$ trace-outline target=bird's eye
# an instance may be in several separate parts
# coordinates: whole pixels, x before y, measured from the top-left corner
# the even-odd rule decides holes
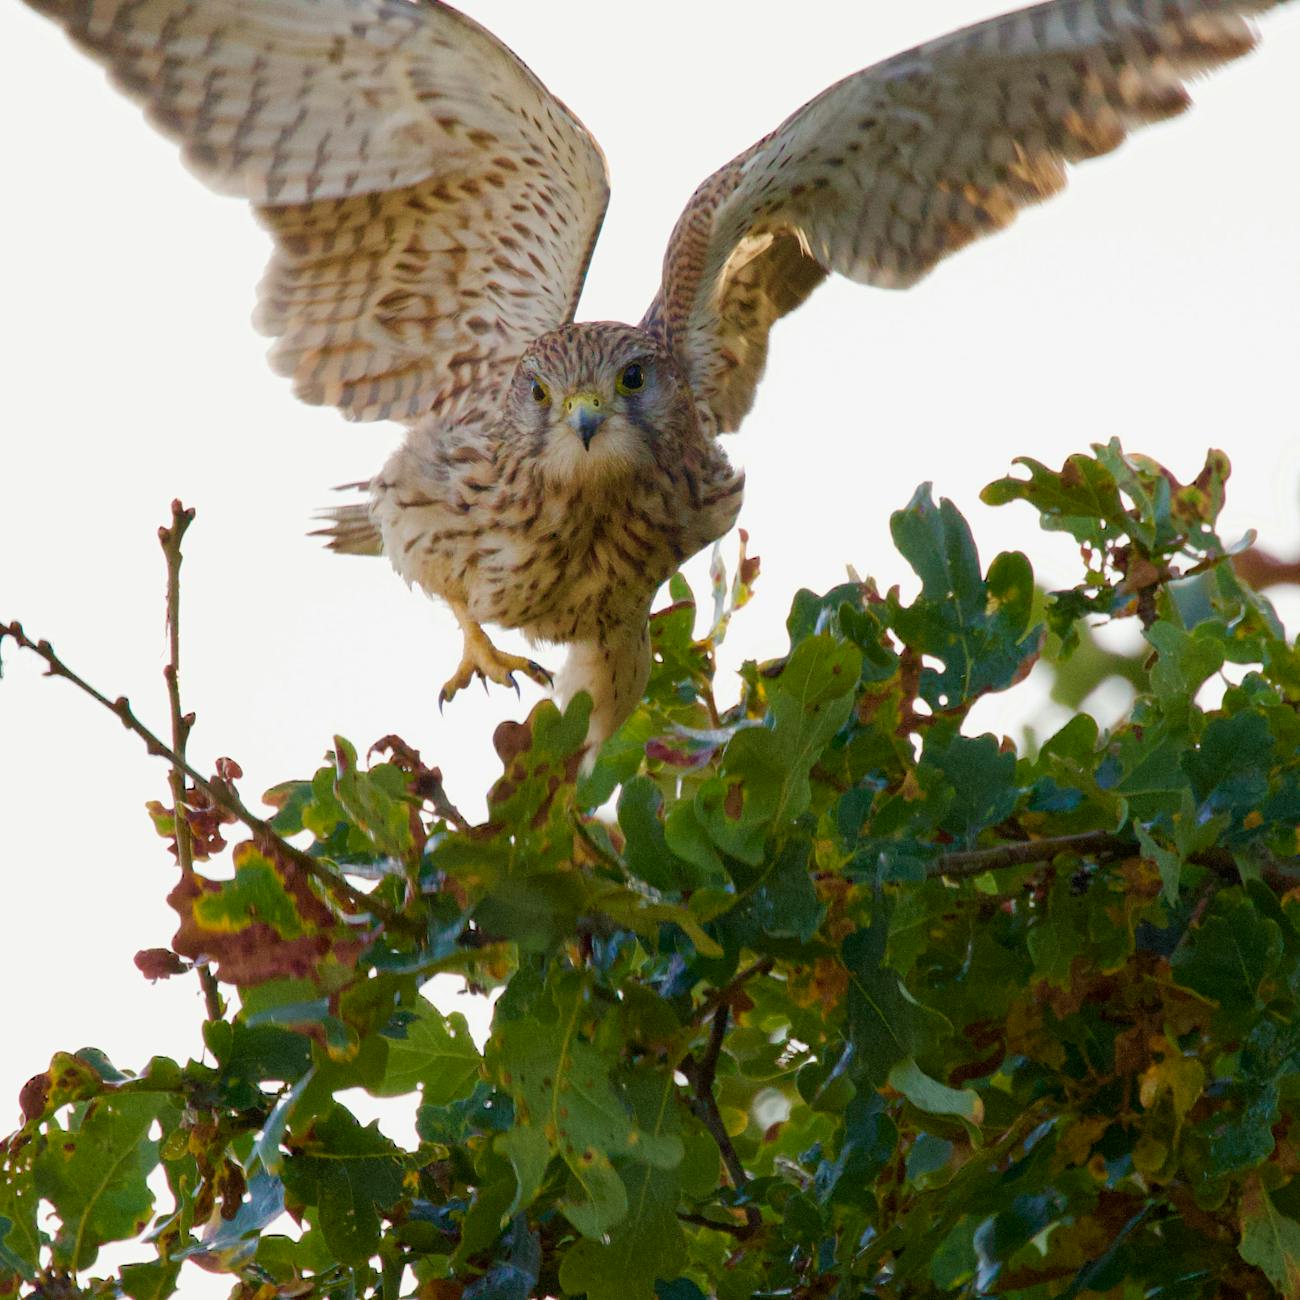
[[[637,364],[631,364],[622,372],[617,385],[619,392],[625,394],[635,392],[643,388],[645,383],[644,374],[641,366]]]
[[[549,393],[545,385],[538,380],[534,379],[531,386],[531,394],[534,401],[540,405],[545,404],[550,400]]]

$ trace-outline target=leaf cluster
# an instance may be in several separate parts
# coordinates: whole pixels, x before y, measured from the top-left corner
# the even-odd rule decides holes
[[[203,1059],[123,1071],[93,1049],[59,1056],[23,1090],[24,1125],[2,1147],[0,1294],[167,1297],[187,1261],[230,1275],[235,1296],[463,1297],[468,1300],[921,1296],[1261,1296],[1300,1289],[1300,907],[1300,660],[1268,604],[1238,581],[1215,529],[1229,466],[1218,452],[1190,485],[1114,444],[990,485],[988,501],[1024,501],[1081,544],[1082,581],[1043,598],[1024,554],[1000,554],[985,568],[958,509],[922,488],[892,519],[893,541],[920,581],[914,599],[861,581],[795,597],[782,654],[744,667],[739,703],[720,709],[714,695],[714,653],[758,572],[744,555],[731,588],[716,565],[711,630],[697,638],[695,597],[680,576],[651,626],[655,662],[645,701],[584,775],[585,697],[497,730],[502,770],[481,825],[468,825],[446,799],[439,771],[391,736],[365,756],[336,737],[329,764],[266,795],[276,815],[229,851],[224,877],[181,861],[172,948],[141,957],[147,973],[215,972],[231,1002],[210,1004]],[[1148,647],[1130,714],[1108,730],[1082,712],[1037,748],[969,728],[972,706],[1023,681],[1045,649],[1066,658],[1092,622],[1136,617]],[[423,995],[430,978],[450,972],[496,1000],[486,1043]],[[404,1146],[353,1113],[354,1090],[416,1101],[418,1142]],[[97,1276],[101,1247],[138,1240],[140,1262]],[[163,836],[212,806],[154,806]]]

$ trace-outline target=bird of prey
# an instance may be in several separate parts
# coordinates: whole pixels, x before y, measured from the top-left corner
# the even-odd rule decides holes
[[[512,52],[471,19],[437,0],[27,0],[100,62],[213,189],[250,200],[276,247],[261,288],[257,324],[276,339],[270,358],[306,402],[335,405],[351,420],[397,420],[409,426],[404,443],[368,484],[369,504],[330,510],[329,544],[343,553],[386,554],[401,577],[449,603],[464,632],[464,657],[441,695],[444,700],[477,676],[505,684],[519,671],[546,685],[551,676],[532,660],[499,652],[482,628],[492,623],[570,648],[557,691],[592,695],[591,753],[634,709],[649,673],[648,614],[656,589],[688,557],[732,528],[744,487],[716,440],[742,423],[764,370],[770,329],[833,272],[875,287],[907,288],[949,254],[1063,188],[1067,165],[1114,150],[1131,129],[1184,111],[1189,77],[1246,53],[1257,39],[1250,17],[1287,0],[1052,0],[945,35],[835,83],[702,183],[688,202],[666,249],[659,292],[637,325],[573,319],[609,195],[604,157],[588,131]]]

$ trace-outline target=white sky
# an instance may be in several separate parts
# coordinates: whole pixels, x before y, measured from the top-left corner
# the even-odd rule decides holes
[[[331,557],[303,535],[331,485],[369,476],[399,436],[396,426],[350,426],[332,411],[302,408],[261,360],[266,344],[247,324],[268,241],[239,202],[214,198],[178,165],[174,151],[48,23],[11,0],[0,9],[0,146],[3,150],[3,457],[0,461],[0,620],[19,618],[110,696],[127,692],[144,718],[164,728],[162,562],[154,534],[175,494],[200,511],[188,543],[183,624],[185,703],[199,713],[190,753],[205,770],[223,753],[242,762],[248,802],[274,781],[311,773],[337,730],[363,747],[396,730],[443,768],[452,797],[473,813],[496,768],[490,733],[501,717],[521,717],[537,695],[467,692],[439,717],[436,692],[460,656],[451,614],[408,592],[383,562]],[[736,625],[723,668],[778,652],[793,591],[840,581],[848,562],[887,585],[910,577],[888,540],[888,517],[925,478],[969,515],[986,562],[1001,548],[1026,549],[1047,582],[1072,578],[1071,548],[1041,533],[1027,507],[986,510],[977,491],[1023,453],[1051,462],[1114,434],[1188,478],[1213,444],[1234,459],[1227,531],[1255,526],[1273,550],[1297,549],[1300,441],[1296,436],[1300,179],[1294,136],[1300,68],[1300,7],[1269,19],[1261,52],[1196,87],[1197,109],[1077,172],[1067,194],[944,265],[915,291],[893,295],[835,281],[778,329],[757,408],[730,449],[749,471],[743,523],[764,563],[758,598]],[[0,1133],[18,1123],[16,1089],[56,1051],[94,1044],[131,1069],[157,1051],[184,1057],[198,1049],[199,1004],[193,979],[148,986],[130,962],[137,948],[166,945],[176,922],[163,900],[175,874],[142,806],[166,795],[165,772],[109,715],[8,648],[0,698],[0,912],[7,920],[0,970],[6,1013],[0,1049]],[[615,192],[580,316],[637,320],[654,292],[665,237],[696,183],[831,81],[909,45],[1003,8],[977,0],[848,5],[844,0],[658,0],[645,19],[606,0],[465,0],[584,120],[608,153]],[[1003,704],[984,706],[981,726],[1010,729]]]

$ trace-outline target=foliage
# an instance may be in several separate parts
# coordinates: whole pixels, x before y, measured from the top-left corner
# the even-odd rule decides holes
[[[984,570],[961,514],[924,487],[892,519],[894,541],[921,583],[913,600],[859,581],[794,600],[785,654],[744,668],[740,703],[720,711],[713,696],[713,652],[757,572],[746,559],[730,592],[717,572],[713,630],[695,640],[696,603],[681,577],[652,624],[655,666],[645,701],[587,774],[580,770],[587,700],[497,730],[502,769],[482,825],[468,826],[445,799],[438,771],[393,737],[362,759],[342,738],[319,773],[270,791],[271,823],[238,817],[233,764],[173,805],[152,808],[181,861],[174,949],[139,958],[153,977],[198,966],[210,983],[205,1059],[122,1070],[91,1049],[58,1057],[23,1090],[25,1125],[2,1150],[0,1294],[167,1297],[186,1261],[231,1274],[237,1297],[330,1295],[480,1300],[914,1296],[1263,1296],[1300,1287],[1300,926],[1296,827],[1300,819],[1300,659],[1264,600],[1240,584],[1214,530],[1229,466],[1217,452],[1189,485],[1112,444],[989,486],[987,501],[1024,501],[1080,543],[1084,580],[1042,600],[1023,554],[1001,554]],[[1090,620],[1137,617],[1149,648],[1130,716],[1107,732],[1081,713],[1033,752],[964,725],[975,702],[1022,681],[1044,650],[1067,657]],[[499,995],[484,1048],[420,991],[443,971]],[[344,1094],[418,1098],[418,1147],[407,1150],[350,1112]],[[253,825],[221,879],[196,869],[234,819]],[[96,1277],[101,1246],[137,1238],[139,1263]]]

